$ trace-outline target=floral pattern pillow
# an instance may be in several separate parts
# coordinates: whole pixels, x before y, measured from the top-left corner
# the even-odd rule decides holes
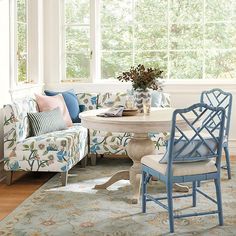
[[[125,92],[120,92],[118,93],[107,93],[99,94],[98,101],[98,108],[106,108],[114,106],[118,106],[120,105],[125,106],[125,104],[127,93]]]
[[[85,105],[85,111],[90,110],[98,109],[97,108],[98,95],[95,93],[78,93],[77,96],[78,100],[80,105]]]

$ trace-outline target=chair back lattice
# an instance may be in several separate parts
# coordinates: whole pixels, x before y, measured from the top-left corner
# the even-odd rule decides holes
[[[178,109],[173,112],[171,133],[168,148],[169,157],[168,158],[168,164],[172,165],[172,162],[182,162],[201,161],[210,158],[216,157],[216,163],[220,165],[223,137],[224,131],[225,113],[225,109],[221,107],[213,107],[203,103],[199,103],[193,105],[188,108],[184,109]],[[212,123],[213,119],[217,120]]]
[[[228,92],[224,92],[223,90],[217,88],[207,91],[203,91],[201,95],[201,100],[199,101],[213,107],[223,107],[225,110],[225,117],[224,132],[224,136],[228,137],[230,125],[230,121],[232,106],[232,94]],[[209,127],[219,120],[219,118],[217,115],[208,125]]]

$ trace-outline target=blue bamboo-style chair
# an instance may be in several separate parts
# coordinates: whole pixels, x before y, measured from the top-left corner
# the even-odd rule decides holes
[[[228,92],[226,92],[218,88],[217,88],[207,91],[203,91],[201,95],[200,102],[203,103],[207,104],[214,107],[221,107],[225,108],[225,117],[224,136],[223,147],[225,152],[226,164],[227,165],[222,167],[227,169],[228,179],[232,179],[231,178],[230,157],[228,143],[228,139],[230,126],[230,122],[232,107],[232,94]],[[209,126],[216,121],[212,119],[212,123],[209,124]]]
[[[146,201],[153,201],[168,211],[169,219],[170,232],[174,232],[174,219],[178,218],[204,215],[211,214],[218,214],[219,224],[223,226],[223,217],[220,180],[222,145],[224,135],[225,109],[221,107],[212,107],[202,103],[197,103],[186,109],[178,109],[173,112],[171,132],[165,155],[148,155],[143,157],[141,161],[142,165],[142,212],[146,213]],[[192,206],[196,207],[196,198],[197,192],[218,205],[216,210],[186,214],[174,214],[173,205],[173,198],[192,197]],[[167,197],[156,197],[152,196],[147,193],[147,185],[151,177],[155,177],[166,184]],[[197,187],[197,181],[206,180],[214,179],[216,191],[216,200],[206,194]],[[192,182],[192,193],[181,195],[172,196],[172,188],[174,183],[183,183],[185,182]],[[167,206],[161,201],[167,198]],[[193,132],[184,131],[188,129]],[[211,124],[213,118],[215,122]],[[208,137],[205,136],[208,132]],[[215,120],[216,116],[218,121]]]

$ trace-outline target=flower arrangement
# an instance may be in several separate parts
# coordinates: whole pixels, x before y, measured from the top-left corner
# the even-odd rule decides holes
[[[162,83],[157,79],[162,78],[163,71],[158,68],[147,68],[146,69],[144,65],[139,64],[137,67],[131,67],[129,71],[121,73],[123,74],[119,76],[116,78],[120,81],[124,82],[128,82],[130,81],[134,90],[141,90],[146,91],[147,89],[158,90],[162,90]]]

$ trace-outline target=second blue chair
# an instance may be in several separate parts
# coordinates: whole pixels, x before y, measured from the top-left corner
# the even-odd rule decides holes
[[[225,116],[224,135],[223,146],[225,154],[226,163],[226,167],[228,176],[228,179],[231,179],[230,155],[229,151],[228,142],[228,141],[230,126],[230,122],[232,107],[232,94],[228,92],[226,92],[218,88],[217,88],[207,91],[203,91],[201,95],[200,102],[215,107],[223,107],[225,110]],[[215,117],[217,118],[213,119],[209,126],[217,120],[219,118]]]

